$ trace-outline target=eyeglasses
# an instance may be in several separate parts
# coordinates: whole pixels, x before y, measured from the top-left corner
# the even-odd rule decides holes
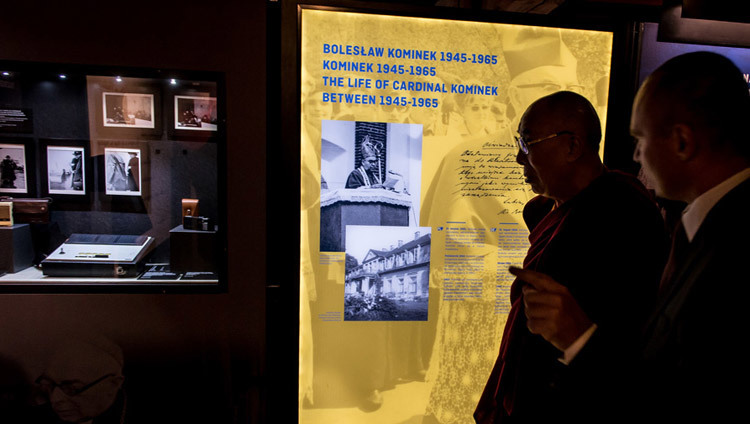
[[[117,374],[111,373],[103,376],[85,385],[78,387],[80,383],[69,381],[63,381],[62,383],[58,383],[45,376],[41,376],[35,381],[46,394],[51,394],[57,386],[66,396],[77,396],[99,383],[110,377],[114,376]]]
[[[524,138],[518,135],[514,136],[515,140],[520,151],[527,155],[529,151],[529,147],[533,145],[541,142],[547,140],[557,137],[561,135],[570,134],[574,133],[570,131],[561,131],[556,133],[543,137],[528,141],[524,140]]]

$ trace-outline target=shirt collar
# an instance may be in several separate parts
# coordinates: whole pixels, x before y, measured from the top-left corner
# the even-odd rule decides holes
[[[699,196],[684,209],[681,219],[689,242],[692,241],[703,221],[713,207],[731,190],[750,177],[750,168],[746,168],[705,192]]]

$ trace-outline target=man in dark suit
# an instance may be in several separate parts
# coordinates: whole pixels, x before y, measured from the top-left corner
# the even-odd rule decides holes
[[[750,97],[744,75],[727,59],[714,53],[696,52],[676,57],[666,62],[646,80],[636,96],[631,119],[631,132],[636,142],[634,159],[641,164],[644,174],[653,184],[657,195],[688,204],[675,231],[672,250],[661,280],[659,300],[643,331],[643,336],[636,355],[622,358],[613,349],[620,335],[596,329],[570,363],[571,370],[592,371],[608,376],[613,409],[618,415],[627,412],[637,418],[688,418],[715,421],[744,415],[750,366],[745,351],[748,316],[746,312],[750,290],[750,277],[745,269],[750,253],[750,224],[747,207],[750,202],[750,143],[746,121],[750,115]],[[526,283],[523,294],[528,328],[559,348],[565,348],[569,339],[581,336],[591,323],[566,288],[549,276],[529,270],[511,269],[512,273]]]
[[[599,119],[592,104],[581,95],[566,90],[538,99],[525,112],[520,121],[517,162],[522,165],[525,180],[538,195],[525,205],[523,215],[530,232],[530,246],[524,262],[525,268],[550,274],[567,288],[590,318],[601,328],[615,332],[634,343],[656,295],[660,272],[666,258],[668,239],[658,208],[643,185],[633,176],[605,169],[598,155],[601,134]],[[544,422],[549,419],[563,422],[579,417],[581,410],[597,396],[598,388],[580,384],[568,378],[567,349],[575,339],[566,340],[566,346],[552,346],[541,337],[528,331],[521,293],[522,281],[515,281],[511,288],[512,307],[505,327],[499,355],[474,415],[479,424]],[[633,267],[634,262],[643,265],[643,270]]]

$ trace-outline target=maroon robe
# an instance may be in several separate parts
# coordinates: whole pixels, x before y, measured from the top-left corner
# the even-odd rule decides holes
[[[530,246],[523,267],[544,273],[567,287],[586,313],[600,328],[596,331],[616,334],[615,340],[623,346],[620,350],[625,356],[630,346],[636,346],[640,329],[654,300],[668,245],[666,231],[657,207],[643,186],[634,177],[618,172],[606,171],[573,198],[554,209],[552,199],[537,196],[524,207],[524,218],[530,230]],[[533,422],[543,419],[581,418],[580,411],[597,412],[589,406],[607,393],[597,392],[594,382],[598,376],[577,375],[575,367],[559,363],[562,353],[538,335],[531,334],[527,329],[521,292],[523,282],[516,279],[511,288],[512,307],[504,331],[499,355],[475,412],[475,420],[481,424],[517,422]]]

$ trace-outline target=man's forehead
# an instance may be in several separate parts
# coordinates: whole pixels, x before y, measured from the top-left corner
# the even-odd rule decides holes
[[[549,123],[554,117],[554,112],[543,99],[532,104],[523,115],[519,123],[518,131],[520,134],[527,133],[536,128],[542,127]]]
[[[647,116],[647,115],[656,112],[651,108],[646,107],[651,103],[651,93],[652,91],[648,80],[646,80],[637,93],[633,103],[631,114],[630,126],[629,130],[631,135],[639,135],[642,131],[642,127],[645,123],[643,121]]]
[[[528,111],[527,113],[523,115],[520,121],[518,126],[517,131],[520,134],[524,134],[529,132],[530,130],[531,124],[529,121]]]
[[[631,136],[638,136],[642,134],[642,132],[639,127],[631,118],[631,122],[629,128],[629,132]]]

